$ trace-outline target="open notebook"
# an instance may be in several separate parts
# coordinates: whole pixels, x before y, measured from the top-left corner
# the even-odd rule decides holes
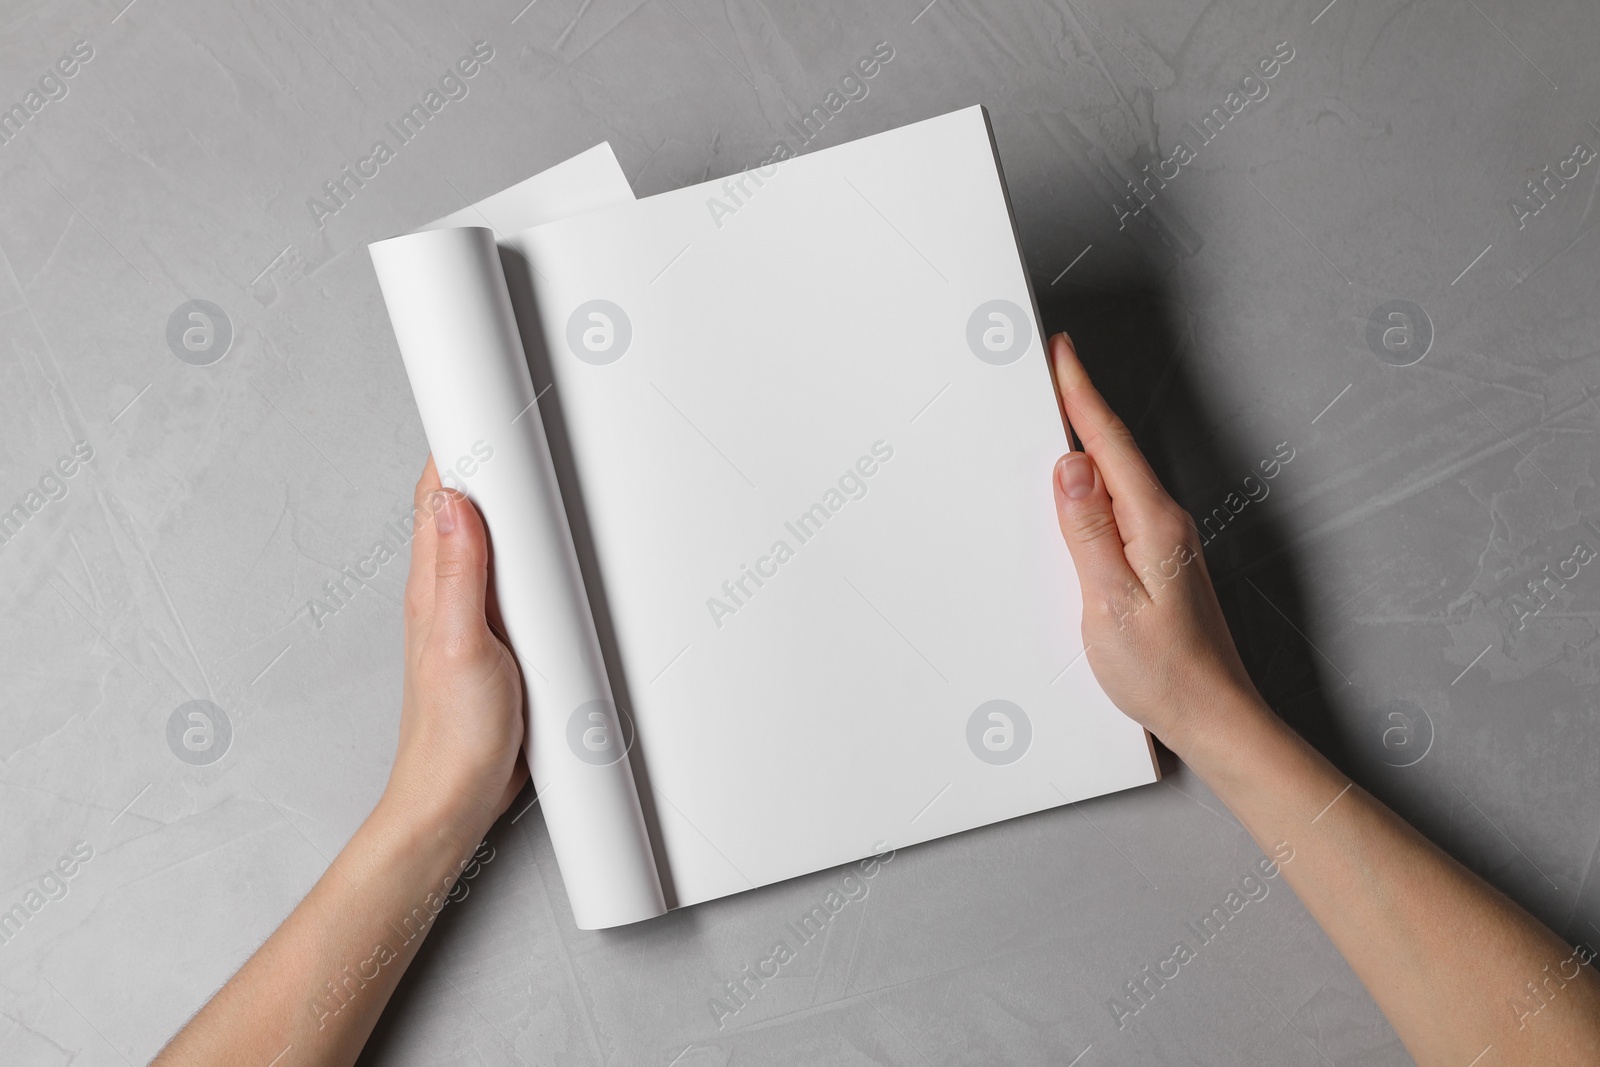
[[[605,144],[416,233],[371,245],[371,253],[433,455],[483,512],[493,541],[495,598],[525,680],[530,767],[578,927],[610,927],[1026,813],[1157,780],[1150,739],[1108,701],[1082,658],[1079,586],[1057,529],[1048,479],[1067,442],[986,114],[974,107],[714,182],[636,200]]]

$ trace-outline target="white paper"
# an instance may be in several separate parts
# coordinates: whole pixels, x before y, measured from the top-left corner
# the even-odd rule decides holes
[[[490,196],[421,227],[425,230],[456,227],[487,226],[500,238],[551,221],[632,202],[635,198],[608,142],[602,142],[581,153]]]
[[[588,929],[615,926],[662,914],[666,907],[592,618],[493,232],[474,221],[498,228],[537,222],[633,198],[608,146],[603,145],[416,233],[373,244],[370,251],[433,455],[447,483],[463,489],[482,511],[493,546],[493,591],[525,685],[529,765],[578,927]]]
[[[1082,657],[1080,588],[1055,520],[1049,478],[1067,443],[984,114],[975,107],[786,162],[760,180],[739,176],[552,223],[508,239],[534,266],[547,346],[600,564],[657,829],[668,896],[682,906],[1026,813],[1156,780],[1150,740],[1103,695]],[[1014,362],[986,362],[968,345],[969,326],[982,305],[998,299],[1019,309],[1027,340]],[[979,713],[996,699],[1021,707],[1032,736],[1014,763],[1022,721]],[[817,503],[828,517],[805,539],[791,525]]]

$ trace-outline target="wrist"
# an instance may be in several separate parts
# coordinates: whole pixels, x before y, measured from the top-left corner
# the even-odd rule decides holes
[[[477,847],[493,821],[492,817],[480,812],[451,791],[420,784],[414,785],[392,778],[368,820],[381,830],[406,838],[425,850],[437,843],[451,853],[467,854]]]
[[[477,838],[467,842],[455,827],[420,817],[413,809],[396,805],[388,795],[379,802],[332,863],[325,879],[337,894],[354,888],[359,908],[374,908],[386,918],[407,913],[430,893],[443,897],[477,844]]]
[[[1282,724],[1253,687],[1247,683],[1243,686],[1224,684],[1196,694],[1185,709],[1176,726],[1160,739],[1180,759],[1204,778],[1226,774],[1241,763],[1241,754],[1248,751],[1264,737],[1282,728]]]

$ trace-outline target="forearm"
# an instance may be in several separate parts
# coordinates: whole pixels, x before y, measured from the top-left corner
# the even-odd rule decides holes
[[[1265,850],[1292,849],[1292,858],[1280,865],[1285,878],[1353,968],[1420,1064],[1465,1065],[1491,1045],[1508,1057],[1495,1062],[1586,1063],[1600,1045],[1600,978],[1548,929],[1453,860],[1351,781],[1280,721],[1252,692],[1210,697],[1216,704],[1196,719],[1213,725],[1180,743],[1178,754],[1200,775]]]
[[[381,802],[291,915],[153,1062],[164,1067],[230,1065],[315,1067],[352,1064],[459,878],[474,877],[475,846],[524,785],[522,694],[515,661],[487,624],[488,536],[477,510],[457,492],[443,490],[431,457],[416,488],[414,537],[405,598],[405,681],[394,767]]]
[[[157,1066],[276,1063],[278,1067],[352,1065],[399,980],[434,921],[459,873],[470,861],[477,837],[464,844],[460,834],[445,831],[448,821],[387,797],[364,823],[306,897],[255,954],[155,1060]]]

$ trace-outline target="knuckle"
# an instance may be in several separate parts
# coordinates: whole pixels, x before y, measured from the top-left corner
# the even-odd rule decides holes
[[[1188,546],[1192,538],[1194,529],[1192,522],[1186,512],[1174,505],[1168,505],[1156,512],[1151,521],[1150,530],[1152,535],[1165,550],[1172,551]]]
[[[1116,588],[1108,590],[1096,599],[1097,609],[1103,623],[1108,623],[1118,630],[1124,630],[1145,604],[1136,582],[1125,581]]]
[[[430,659],[436,669],[452,673],[464,667],[480,665],[494,654],[488,634],[481,626],[473,627],[469,626],[448,634],[440,635],[431,650]]]
[[[1125,422],[1113,411],[1108,406],[1106,415],[1105,432],[1120,445],[1137,449],[1137,445],[1133,434]]]
[[[473,575],[475,568],[472,560],[466,558],[453,556],[449,557],[441,556],[436,562],[435,571],[436,577],[449,581],[459,581],[467,579]]]
[[[1082,509],[1072,516],[1071,523],[1074,534],[1078,540],[1086,542],[1117,536],[1116,520],[1108,507],[1091,507]]]

